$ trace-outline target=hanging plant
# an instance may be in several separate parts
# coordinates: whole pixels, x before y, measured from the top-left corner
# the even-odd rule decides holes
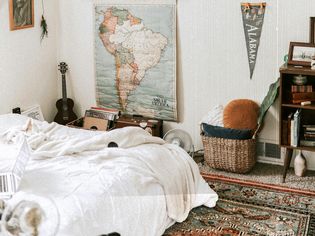
[[[48,37],[48,32],[47,23],[44,17],[44,15],[42,15],[41,22],[40,24],[42,29],[41,37],[41,41],[42,41],[44,37]]]
[[[46,20],[44,16],[45,11],[44,6],[43,0],[42,1],[42,14],[41,21],[40,25],[42,30],[41,33],[41,41],[45,38],[43,37],[48,37],[48,28]]]

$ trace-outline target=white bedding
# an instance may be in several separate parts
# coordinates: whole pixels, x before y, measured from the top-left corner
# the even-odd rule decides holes
[[[185,151],[175,145],[165,144],[162,139],[150,136],[147,132],[140,128],[129,127],[108,132],[100,132],[88,131],[70,128],[52,123],[33,121],[32,126],[26,131],[27,118],[16,115],[0,116],[0,124],[1,142],[5,143],[22,133],[27,135],[27,139],[33,151],[32,159],[27,166],[25,174],[19,191],[8,204],[12,206],[24,199],[36,200],[47,216],[58,218],[57,236],[93,236],[113,232],[118,232],[122,235],[130,236],[134,235],[147,236],[162,235],[166,228],[176,222],[180,222],[186,219],[190,210],[195,207],[204,204],[210,207],[215,206],[218,196],[200,176],[198,166]],[[107,148],[107,144],[112,141],[116,142],[120,148]],[[6,161],[0,160],[0,172],[10,160],[6,157]],[[41,227],[40,235],[45,235],[45,228]]]

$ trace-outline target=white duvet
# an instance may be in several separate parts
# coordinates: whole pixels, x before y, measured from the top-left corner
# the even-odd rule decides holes
[[[58,236],[94,236],[114,232],[129,236],[147,236],[162,235],[167,228],[176,222],[184,221],[191,209],[200,205],[215,206],[218,196],[200,176],[198,166],[185,151],[175,145],[167,144],[161,139],[150,135],[141,128],[128,127],[107,132],[97,132],[74,129],[51,123],[33,121],[31,126],[27,127],[28,119],[18,115],[0,116],[0,131],[2,144],[14,141],[16,136],[22,134],[26,135],[29,144],[33,151],[32,159],[28,164],[19,191],[7,204],[11,207],[23,200],[35,200],[41,207],[46,217],[51,219],[49,227],[40,227],[40,235],[46,235],[44,230],[55,228]],[[5,161],[0,159],[0,171],[4,169],[9,161],[7,157]],[[119,148],[107,148],[108,143],[113,141],[118,144]]]

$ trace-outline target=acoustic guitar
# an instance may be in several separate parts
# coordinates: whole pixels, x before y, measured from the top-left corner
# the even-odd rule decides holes
[[[54,119],[55,122],[64,125],[72,121],[77,119],[77,115],[73,112],[74,103],[72,99],[68,98],[67,99],[66,82],[66,75],[65,75],[68,69],[68,67],[66,63],[65,62],[61,62],[58,66],[58,70],[61,72],[62,76],[62,99],[60,99],[56,102],[56,106],[58,110],[58,111]]]

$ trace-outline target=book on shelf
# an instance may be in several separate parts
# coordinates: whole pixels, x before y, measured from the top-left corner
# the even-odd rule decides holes
[[[315,141],[309,140],[300,140],[300,146],[315,147]]]
[[[315,140],[315,131],[304,131],[304,135],[303,133],[304,137],[304,139],[307,140]]]
[[[303,132],[304,140],[311,141],[315,141],[315,125],[306,125],[306,124],[302,126],[303,128]]]
[[[303,125],[304,130],[307,131],[315,131],[315,125]]]
[[[294,119],[291,119],[290,126],[290,145],[293,146],[294,146]]]
[[[288,92],[288,90],[285,94],[288,101],[294,104],[296,104],[307,101],[311,101],[311,102],[315,101],[315,92],[300,92],[298,93]]]
[[[315,141],[315,137],[304,136],[304,140],[313,141]]]
[[[111,108],[99,107],[93,106],[92,105],[91,110],[103,111],[102,112],[115,114],[117,116],[121,115],[120,114],[120,110],[115,109]]]
[[[102,110],[88,109],[90,110],[86,110],[85,115],[85,117],[92,117],[102,119],[111,120],[115,120],[115,117],[116,115],[112,113],[108,112],[100,111]]]
[[[304,134],[311,136],[315,136],[315,131],[304,131]]]
[[[290,147],[291,143],[291,122],[293,118],[293,113],[291,113],[288,115],[287,124],[287,143]]]
[[[297,93],[302,92],[313,92],[313,88],[312,85],[292,85],[291,88],[291,92],[295,93],[299,92]]]
[[[299,142],[300,124],[301,109],[299,109],[294,113],[293,118],[291,121],[291,146],[296,147],[297,147]]]
[[[294,100],[310,99],[314,99],[315,97],[315,92],[302,92],[298,93],[289,93],[291,99]]]

